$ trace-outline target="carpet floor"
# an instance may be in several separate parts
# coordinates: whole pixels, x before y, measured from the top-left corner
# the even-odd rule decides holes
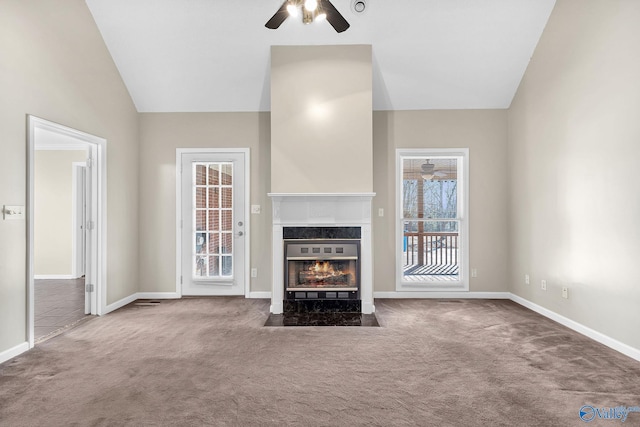
[[[640,406],[640,363],[576,333],[510,301],[486,300],[376,300],[376,315],[381,327],[263,327],[268,316],[268,301],[237,298],[178,299],[144,306],[130,305],[106,316],[94,319],[45,342],[26,353],[0,365],[0,425],[7,426],[579,426],[585,424],[578,414],[583,404],[599,408]],[[640,425],[640,413],[630,413],[625,425]],[[616,425],[618,421],[596,419],[588,425]]]

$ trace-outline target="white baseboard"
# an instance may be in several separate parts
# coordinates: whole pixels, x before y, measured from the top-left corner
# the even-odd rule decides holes
[[[510,299],[511,294],[508,292],[435,292],[428,291],[418,292],[399,292],[393,291],[391,292],[374,292],[374,298],[387,299]]]
[[[138,299],[137,294],[133,294],[113,303],[106,306],[104,311],[103,314],[107,314],[116,310]]]
[[[73,275],[34,275],[34,280],[71,280],[79,278]]]
[[[272,295],[272,293],[267,291],[264,291],[260,292],[250,292],[247,298],[254,299],[271,299]]]
[[[640,361],[640,350],[623,343],[590,328],[552,311],[514,294],[510,294],[510,299],[515,302],[529,309],[569,328],[602,344],[638,361]]]
[[[116,310],[138,299],[180,299],[181,295],[176,292],[138,292],[113,303],[108,305],[105,309],[104,315]],[[271,292],[251,292],[248,298],[269,299],[271,298]]]
[[[179,299],[182,297],[176,292],[139,292],[135,295],[137,299]]]
[[[2,352],[0,352],[0,364],[5,362],[29,350],[29,342],[24,342],[20,344]]]

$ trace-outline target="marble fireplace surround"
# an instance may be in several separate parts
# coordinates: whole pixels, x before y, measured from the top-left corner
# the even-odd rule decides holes
[[[269,193],[272,203],[273,230],[272,239],[273,268],[271,305],[270,310],[272,314],[281,314],[283,310],[284,288],[284,256],[283,227],[361,227],[361,247],[360,260],[361,276],[360,291],[363,314],[372,314],[375,310],[373,296],[373,253],[372,249],[371,220],[372,200],[376,193]]]

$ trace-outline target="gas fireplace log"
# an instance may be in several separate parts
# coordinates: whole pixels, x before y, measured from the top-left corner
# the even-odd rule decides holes
[[[325,283],[329,285],[338,284],[345,284],[347,285],[351,283],[351,273],[337,274],[325,274],[312,271],[301,271],[298,275],[298,282],[300,285],[311,284],[321,282]]]

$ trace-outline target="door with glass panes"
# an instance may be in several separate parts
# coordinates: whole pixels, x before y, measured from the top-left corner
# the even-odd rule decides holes
[[[245,152],[203,152],[201,153],[181,153],[181,165],[180,276],[182,295],[245,295],[245,236],[246,232],[245,215]]]

